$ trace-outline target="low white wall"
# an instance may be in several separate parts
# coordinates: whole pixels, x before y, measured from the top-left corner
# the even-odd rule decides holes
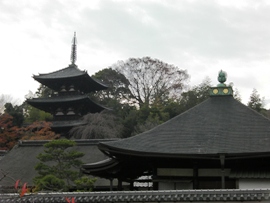
[[[239,189],[257,189],[266,188],[270,188],[270,179],[240,179],[238,182],[239,185]]]

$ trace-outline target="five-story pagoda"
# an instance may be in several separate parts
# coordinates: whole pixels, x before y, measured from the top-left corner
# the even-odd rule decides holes
[[[27,102],[34,107],[49,113],[53,114],[52,128],[56,133],[66,134],[71,128],[76,126],[83,125],[84,123],[81,118],[85,115],[89,113],[94,113],[101,112],[104,108],[104,107],[96,103],[89,98],[88,94],[92,92],[106,89],[108,87],[103,84],[95,80],[88,75],[87,71],[81,71],[75,63],[77,58],[76,47],[77,46],[76,39],[76,33],[74,33],[74,37],[72,41],[71,64],[67,67],[51,73],[35,75],[33,77],[35,80],[44,85],[52,90],[52,94],[45,98],[38,98],[28,99]]]

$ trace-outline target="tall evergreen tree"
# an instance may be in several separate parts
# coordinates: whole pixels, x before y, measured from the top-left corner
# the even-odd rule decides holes
[[[251,108],[260,113],[264,115],[266,115],[266,109],[264,107],[264,97],[261,98],[257,90],[254,88],[250,96],[250,98],[247,105]]]
[[[40,153],[37,157],[40,161],[35,167],[39,175],[35,177],[34,182],[37,186],[39,190],[68,191],[72,186],[75,180],[80,177],[79,169],[82,164],[80,158],[84,156],[84,154],[80,152],[70,149],[77,144],[75,141],[63,139],[59,140],[53,140],[49,142],[44,145],[45,149],[44,148],[44,153]]]
[[[20,106],[15,105],[14,107],[11,103],[6,103],[5,106],[5,113],[6,113],[12,116],[13,118],[13,125],[16,126],[21,127],[22,123],[23,125],[24,119],[23,108]]]

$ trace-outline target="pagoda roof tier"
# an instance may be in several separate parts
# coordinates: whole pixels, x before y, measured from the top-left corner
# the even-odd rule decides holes
[[[87,95],[76,95],[72,96],[60,96],[44,98],[38,98],[28,99],[27,102],[34,107],[44,111],[52,113],[53,112],[58,108],[71,107],[78,107],[83,115],[84,115],[88,113],[96,113],[100,112],[105,109],[107,108],[105,107],[100,105],[91,100]]]
[[[66,68],[53,72],[45,74],[34,75],[33,78],[42,84],[54,90],[58,91],[62,85],[73,85],[78,88],[82,91],[86,93],[96,91],[107,89],[108,87],[100,82],[94,79],[88,75],[87,71],[82,71],[76,67],[78,66],[74,64],[73,64],[71,65],[70,65]]]
[[[79,126],[85,125],[88,123],[86,122],[85,121],[81,119],[82,120],[71,120],[55,121],[50,122],[52,123],[51,127],[54,132],[59,133],[67,133],[71,128]]]
[[[51,128],[55,133],[59,133],[63,135],[64,134],[68,137],[70,137],[69,132],[68,134],[69,130],[70,130],[74,127],[85,125],[88,123],[86,122],[85,121],[81,119],[82,120],[67,120],[51,121],[52,125],[51,124]]]
[[[121,140],[99,144],[99,148],[105,153],[110,156],[125,156],[171,158],[204,158],[215,159],[220,157],[220,154],[226,154],[226,158],[240,158],[262,156],[270,156],[270,120],[236,100],[231,96],[212,96],[207,100],[185,112],[162,124],[148,131],[132,137]]]
[[[72,127],[79,126],[87,124],[85,121],[81,120],[64,120],[62,121],[53,121],[51,122],[52,124],[51,128],[67,128]]]

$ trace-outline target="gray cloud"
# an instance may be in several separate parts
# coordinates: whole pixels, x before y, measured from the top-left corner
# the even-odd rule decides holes
[[[252,71],[246,71],[256,67],[257,70],[265,68],[269,63],[270,43],[270,27],[268,26],[270,18],[270,5],[265,3],[260,4],[256,1],[247,1],[246,5],[242,6],[221,5],[219,1],[209,0],[201,1],[197,0],[165,1],[119,1],[101,0],[94,7],[90,1],[59,0],[49,1],[29,1],[0,1],[0,25],[7,27],[5,33],[11,33],[16,38],[16,42],[21,41],[27,41],[28,49],[28,54],[16,51],[12,54],[21,55],[21,64],[32,67],[31,71],[25,67],[25,72],[31,81],[31,74],[39,72],[43,73],[62,68],[60,64],[69,62],[70,44],[73,32],[77,31],[78,41],[78,60],[82,67],[97,67],[96,71],[102,67],[111,65],[118,60],[125,60],[130,57],[139,57],[148,56],[162,60],[188,70],[191,75],[191,84],[200,83],[205,76],[215,77],[220,69],[225,69],[232,77],[232,81],[240,86],[239,90],[253,86],[252,88],[260,87],[264,85],[254,72],[252,76]],[[237,74],[250,74],[246,77],[238,78]],[[99,54],[100,62],[93,59]],[[11,61],[8,65],[15,66],[15,62]],[[30,60],[29,56],[36,56],[37,60],[33,57]],[[15,34],[14,29],[19,29]]]

